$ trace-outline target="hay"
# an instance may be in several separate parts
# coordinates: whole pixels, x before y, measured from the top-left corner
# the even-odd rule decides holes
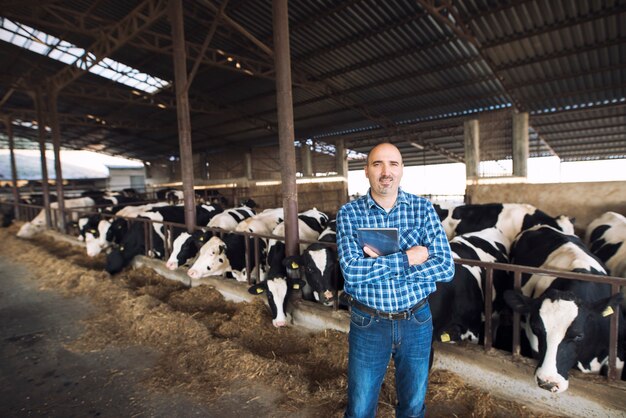
[[[275,402],[281,410],[295,412],[314,406],[316,416],[342,417],[346,401],[347,339],[345,334],[334,331],[307,333],[295,328],[275,329],[271,324],[271,314],[260,298],[253,303],[235,303],[227,301],[211,286],[187,288],[180,283],[164,279],[149,268],[128,269],[113,277],[103,271],[105,256],[90,260],[81,248],[43,236],[27,241],[15,238],[17,225],[0,231],[4,244],[0,250],[0,256],[27,266],[42,289],[53,289],[67,296],[88,297],[97,308],[97,313],[85,322],[85,332],[67,348],[76,351],[95,351],[110,346],[144,345],[162,353],[146,384],[153,390],[164,392],[183,389],[186,394],[209,404],[232,389],[246,383],[268,387],[282,394]],[[428,407],[438,415],[482,417],[503,415],[524,417],[537,416],[522,406],[493,398],[489,394],[469,386],[452,373],[438,370],[431,374],[427,403]],[[381,392],[378,417],[394,417],[395,393],[392,362],[385,377]]]

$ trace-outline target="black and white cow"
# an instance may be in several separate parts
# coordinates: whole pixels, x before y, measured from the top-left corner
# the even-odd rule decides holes
[[[486,278],[486,269],[477,266],[461,265],[456,264],[454,279],[449,282],[438,282],[436,291],[429,295],[429,303],[431,307],[433,322],[433,334],[434,338],[444,342],[453,342],[465,340],[474,343],[478,343],[483,330],[484,310],[484,289]],[[479,231],[456,236],[450,242],[453,258],[503,263],[508,263],[508,258],[511,242],[499,229],[493,227]],[[502,300],[502,292],[508,281],[508,274],[503,271],[495,271],[493,279],[494,283],[492,303],[498,298]],[[498,311],[494,306],[494,312]]]
[[[226,233],[222,238],[215,236],[211,237],[200,249],[197,258],[186,274],[195,279],[208,276],[219,276],[229,274],[238,281],[248,281],[246,265],[246,236],[236,233]],[[248,238],[248,255],[253,273],[256,267],[255,246],[253,238]],[[265,260],[265,241],[259,238],[258,243],[259,252],[258,256],[262,267]],[[264,278],[261,270],[261,280]]]
[[[210,231],[191,234],[185,233],[178,236],[174,242],[172,251],[166,265],[168,269],[173,270],[183,265],[190,259],[196,255],[201,247],[207,242],[211,235]],[[243,220],[235,227],[235,232],[246,232],[264,235],[271,233],[272,229],[282,221],[283,213],[283,208],[266,210]],[[249,200],[246,204],[252,204]]]
[[[336,220],[331,220],[325,229],[318,238],[318,242],[310,244],[303,252],[296,262],[300,265],[301,278],[305,279],[307,284],[312,288],[312,293],[313,297],[316,301],[328,306],[333,304],[335,297],[343,288],[343,277],[338,266],[337,251],[335,247],[323,243],[336,243]]]
[[[441,223],[450,241],[455,236],[497,226],[511,241],[522,231],[539,224],[550,225],[568,234],[574,234],[573,220],[563,215],[556,217],[552,217],[531,205],[518,203],[492,203],[488,204],[478,204],[456,206]]]
[[[138,215],[137,218],[150,219],[152,223],[151,233],[153,242],[152,255],[157,258],[162,258],[165,253],[165,227],[163,222],[181,224],[185,224],[185,210],[184,206],[163,206],[153,208]],[[145,254],[145,236],[143,222],[134,222],[121,241],[119,249],[115,249],[108,254],[106,269],[109,273],[114,274],[122,270],[136,255]],[[196,225],[202,225],[208,223],[210,217],[216,209],[213,205],[200,205],[196,207]],[[180,233],[184,232],[184,228],[180,227],[173,228],[168,237],[169,241],[166,245],[170,245]]]
[[[166,202],[155,203],[133,206],[116,206],[109,213],[116,215],[116,219],[107,218],[103,218],[101,214],[95,214],[87,218],[79,219],[79,225],[81,234],[85,243],[88,256],[93,257],[97,256],[101,251],[114,243],[119,244],[127,230],[127,221],[121,217],[133,218],[144,212],[156,207],[168,206]]]
[[[253,286],[248,290],[253,294],[266,294],[273,313],[273,324],[278,327],[285,325],[286,317],[285,308],[289,292],[293,289],[301,289],[305,298],[312,299],[312,289],[305,281],[299,278],[299,267],[297,263],[298,255],[286,259],[285,243],[273,238],[268,241],[267,259],[268,265],[267,279]],[[298,214],[299,241],[315,241],[327,225],[329,217],[324,213],[314,208]],[[285,233],[284,221],[272,230],[272,235],[284,237]],[[302,252],[309,244],[302,243],[300,247]]]
[[[605,213],[590,223],[586,230],[586,242],[591,250],[600,260],[604,262],[609,271],[609,275],[626,278],[626,217],[618,213],[609,211]]]
[[[45,209],[42,209],[36,217],[32,220],[23,224],[16,235],[21,238],[31,238],[45,229],[46,225],[46,218]],[[79,208],[89,209],[95,205],[95,200],[90,197],[82,197],[80,198],[64,200],[64,205],[66,209]],[[58,202],[53,202],[49,204],[52,211],[58,210]],[[54,214],[52,214],[53,218]],[[73,220],[77,220],[77,218]]]
[[[612,296],[610,285],[606,284],[541,275],[522,274],[522,292],[505,291],[506,302],[514,310],[526,316],[523,326],[534,355],[539,361],[534,377],[541,388],[557,393],[566,391],[568,387],[569,369],[576,367],[584,372],[599,372],[608,359],[609,336],[609,316],[617,307],[623,296],[619,294]],[[516,264],[550,269],[601,275],[606,275],[605,267],[585,246],[579,238],[573,235],[567,235],[553,227],[538,225],[520,234],[512,246],[511,261]],[[623,361],[620,361],[619,368],[623,368]],[[619,352],[619,357],[623,360],[623,354]]]
[[[256,214],[252,208],[245,206],[238,207],[227,209],[212,218],[207,226],[210,228],[218,228],[227,231],[234,231],[239,223],[248,218]]]
[[[236,226],[235,231],[244,232],[249,232],[261,235],[269,235],[276,226],[283,222],[284,218],[284,208],[276,208],[274,209],[267,209],[248,218],[243,220]]]
[[[327,225],[329,220],[328,215],[314,208],[298,214],[298,230],[300,245],[300,251],[304,251],[310,244],[303,241],[316,241]],[[287,269],[292,263],[284,263],[286,256],[285,242],[275,238],[268,239],[267,252],[268,277],[287,277]],[[272,231],[272,235],[281,237],[285,237],[285,223],[283,222],[275,227]],[[306,285],[303,289],[303,296],[307,299],[313,299],[311,286]],[[294,272],[291,276],[297,276],[298,272]]]
[[[258,283],[249,288],[249,293],[255,295],[266,294],[272,315],[272,323],[274,327],[282,327],[287,325],[290,321],[287,307],[291,292],[300,290],[305,283],[302,279],[281,277],[272,277]]]

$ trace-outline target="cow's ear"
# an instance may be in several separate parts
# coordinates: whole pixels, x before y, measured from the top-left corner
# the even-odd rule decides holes
[[[299,290],[303,288],[306,283],[304,280],[300,279],[291,279],[290,282],[290,288],[295,290]]]
[[[248,290],[248,292],[251,294],[256,295],[264,293],[266,289],[265,283],[261,283],[251,286]]]
[[[530,308],[533,301],[533,299],[524,295],[520,292],[512,290],[508,290],[504,292],[504,298],[509,307],[515,311],[521,314],[527,314],[530,312]]]
[[[620,292],[610,297],[602,299],[591,304],[590,308],[594,312],[603,316],[603,317],[607,317],[611,315],[616,312],[619,305],[623,299],[623,294]]]

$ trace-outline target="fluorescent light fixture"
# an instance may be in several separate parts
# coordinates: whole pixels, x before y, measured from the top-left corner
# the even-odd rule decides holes
[[[412,141],[408,141],[408,144],[418,149],[419,150],[423,150],[424,148],[424,146],[416,142]]]
[[[86,61],[80,59],[87,51],[70,43],[20,23],[12,21],[0,16],[0,40],[7,42],[59,61],[85,69],[92,73],[150,94],[157,92],[171,85],[166,81],[142,72],[134,68],[108,58],[104,58],[98,63],[86,69],[86,63],[96,59],[92,53],[88,53],[88,57]],[[134,90],[133,94],[137,94]]]

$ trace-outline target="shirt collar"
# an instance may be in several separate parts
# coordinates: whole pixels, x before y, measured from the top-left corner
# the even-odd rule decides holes
[[[400,188],[398,190],[398,195],[396,201],[396,205],[397,205],[401,203],[408,204],[409,202],[408,198],[405,192]],[[377,207],[381,207],[376,202],[371,195],[371,188],[369,188],[366,196],[367,198],[367,207],[370,208]]]

